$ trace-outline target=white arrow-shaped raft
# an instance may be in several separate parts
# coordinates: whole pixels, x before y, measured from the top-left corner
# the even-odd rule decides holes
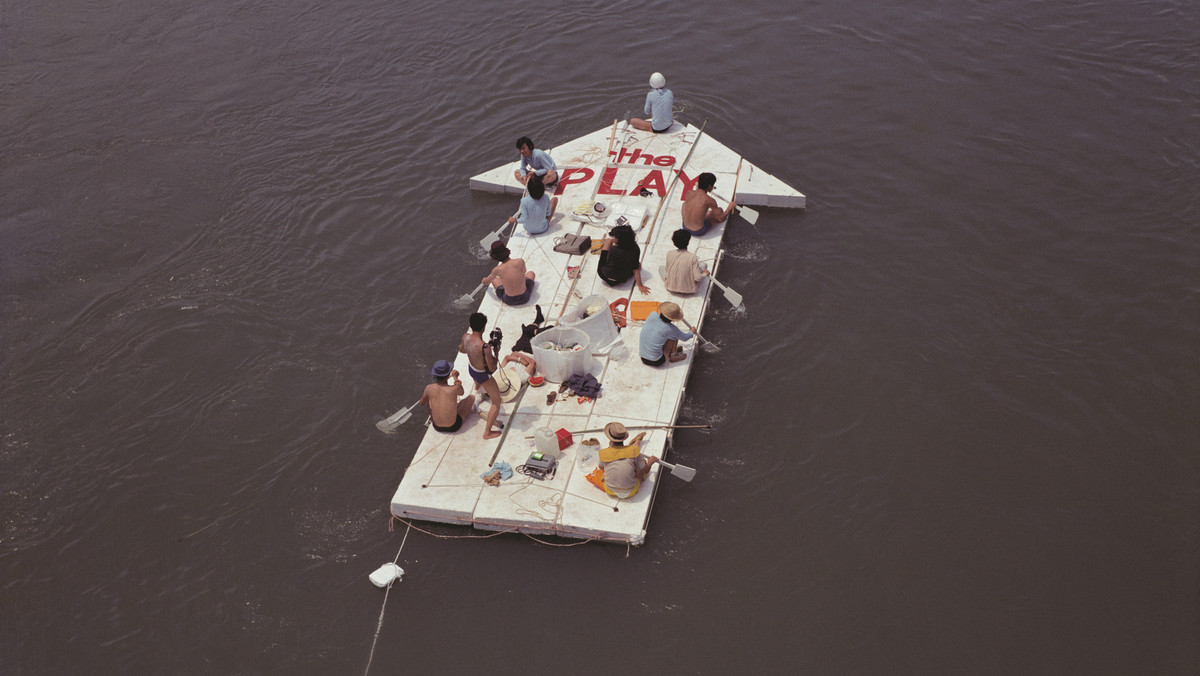
[[[691,151],[699,129],[677,123],[670,132],[659,134],[637,131],[619,122],[612,149],[608,150],[612,128],[605,128],[549,150],[561,172],[560,184],[567,186],[582,183],[593,184],[599,175],[605,181],[597,189],[597,199],[607,202],[637,192],[635,186],[644,180],[647,187],[661,197],[671,179],[671,174]],[[806,208],[805,196],[793,188],[749,162],[743,162],[737,186],[738,203],[750,206]],[[704,133],[682,172],[693,181],[702,172],[713,172],[718,178],[716,193],[729,197],[741,156]],[[513,175],[518,163],[514,161],[473,177],[470,182],[471,189],[520,195],[524,188]]]
[[[682,297],[665,291],[658,270],[673,247],[670,234],[680,226],[682,196],[703,171],[717,175],[715,195],[730,196],[736,178],[738,202],[753,206],[804,208],[805,196],[747,161],[694,126],[676,124],[671,132],[656,134],[629,129],[621,122],[548,150],[559,168],[558,207],[548,232],[530,237],[519,227],[508,243],[513,257],[523,258],[538,280],[531,300],[518,308],[502,304],[488,288],[478,307],[504,334],[504,354],[534,317],[534,304],[541,304],[548,319],[562,326],[583,315],[583,308],[608,305],[620,299],[677,302],[686,319],[703,332],[702,321],[713,286],[703,281],[695,294]],[[631,427],[675,424],[693,359],[718,358],[689,343],[686,360],[659,367],[645,366],[637,356],[642,321],[632,321],[617,334],[604,316],[581,319],[577,325],[591,335],[618,335],[615,344],[590,344],[590,356],[562,360],[580,364],[602,384],[601,396],[591,401],[560,397],[548,404],[547,395],[558,391],[559,382],[525,388],[519,400],[501,405],[506,431],[500,439],[482,440],[483,420],[473,413],[456,434],[444,434],[428,428],[391,502],[391,513],[400,518],[470,525],[482,529],[643,544],[657,485],[670,474],[657,464],[634,497],[620,501],[592,485],[585,476],[595,468],[596,448],[579,443],[593,438],[608,446],[602,433],[574,434],[573,444],[562,450],[556,474],[541,481],[518,472],[495,488],[481,478],[494,458],[517,468],[529,459],[536,429],[595,430],[614,420]],[[571,232],[601,239],[622,215],[639,230],[643,281],[652,291],[643,297],[628,283],[611,288],[596,276],[597,255],[570,255],[553,251],[554,239]],[[514,177],[516,152],[513,161],[471,178],[471,188],[520,196],[524,188]],[[692,239],[691,249],[717,273],[725,224]],[[668,460],[674,441],[670,430],[648,430],[642,452]],[[689,457],[681,459],[700,470],[696,487],[703,487],[705,471],[717,458]],[[490,261],[469,278],[472,286],[490,270]],[[457,355],[455,369],[467,374],[466,355]],[[517,205],[515,198],[511,209],[496,216],[496,227]],[[447,345],[445,358],[453,358],[456,345]],[[603,213],[591,208],[597,201],[606,205]],[[719,292],[713,302],[725,303]],[[651,195],[640,196],[642,185]]]

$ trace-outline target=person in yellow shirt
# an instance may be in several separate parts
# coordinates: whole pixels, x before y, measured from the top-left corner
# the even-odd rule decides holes
[[[630,498],[637,494],[641,482],[658,459],[654,456],[646,457],[640,453],[640,442],[646,433],[642,432],[626,444],[629,435],[624,425],[618,421],[607,424],[603,431],[612,444],[599,452],[599,463],[604,472],[604,487],[606,492],[618,498]]]

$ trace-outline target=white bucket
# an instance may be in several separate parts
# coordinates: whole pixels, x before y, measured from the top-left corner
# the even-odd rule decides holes
[[[583,299],[569,312],[563,315],[559,322],[560,326],[575,328],[584,331],[589,337],[591,346],[595,349],[608,345],[614,341],[618,334],[618,330],[613,320],[608,301],[603,295],[593,294]]]
[[[573,375],[586,373],[591,357],[589,349],[591,343],[587,333],[576,328],[566,327],[556,327],[538,334],[532,340],[533,356],[537,363],[538,372],[548,381],[562,383]]]

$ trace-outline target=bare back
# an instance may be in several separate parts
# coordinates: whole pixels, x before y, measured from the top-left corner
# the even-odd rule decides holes
[[[518,296],[525,292],[526,275],[527,269],[524,260],[520,258],[514,258],[502,263],[498,264],[492,274],[499,278],[507,296]]]
[[[464,334],[460,342],[459,352],[467,354],[469,363],[476,371],[485,372],[492,372],[495,367],[495,356],[488,360],[491,351],[487,348],[485,356],[485,345],[481,334],[472,331]]]
[[[456,381],[453,386],[447,383],[434,383],[427,385],[424,392],[423,401],[428,404],[433,423],[442,427],[452,426],[456,422],[458,414],[458,397],[465,393],[461,381]]]
[[[704,227],[705,221],[710,215],[710,210],[717,209],[717,202],[706,192],[699,189],[693,189],[686,194],[682,208],[682,219],[685,227],[694,232],[699,231]]]

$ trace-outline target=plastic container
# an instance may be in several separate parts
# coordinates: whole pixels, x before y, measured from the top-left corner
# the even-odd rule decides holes
[[[575,328],[583,331],[589,336],[591,348],[598,349],[607,346],[618,337],[618,329],[613,320],[609,302],[603,295],[594,294],[586,297],[560,319],[560,326]]]
[[[625,361],[630,355],[630,350],[623,339],[612,346],[609,351],[609,357],[611,360],[619,363]]]
[[[394,563],[385,563],[378,569],[369,575],[369,578],[374,585],[381,588],[386,587],[393,582],[402,578],[404,570]]]
[[[598,446],[586,445],[580,445],[576,451],[578,465],[580,469],[587,471],[594,469],[598,463]]]
[[[550,382],[562,383],[573,375],[586,373],[591,357],[589,348],[591,343],[588,334],[576,328],[568,327],[556,327],[538,334],[532,341],[533,355],[540,373]]]
[[[558,438],[552,429],[544,427],[536,429],[534,433],[535,449],[544,456],[556,458],[561,456]]]

